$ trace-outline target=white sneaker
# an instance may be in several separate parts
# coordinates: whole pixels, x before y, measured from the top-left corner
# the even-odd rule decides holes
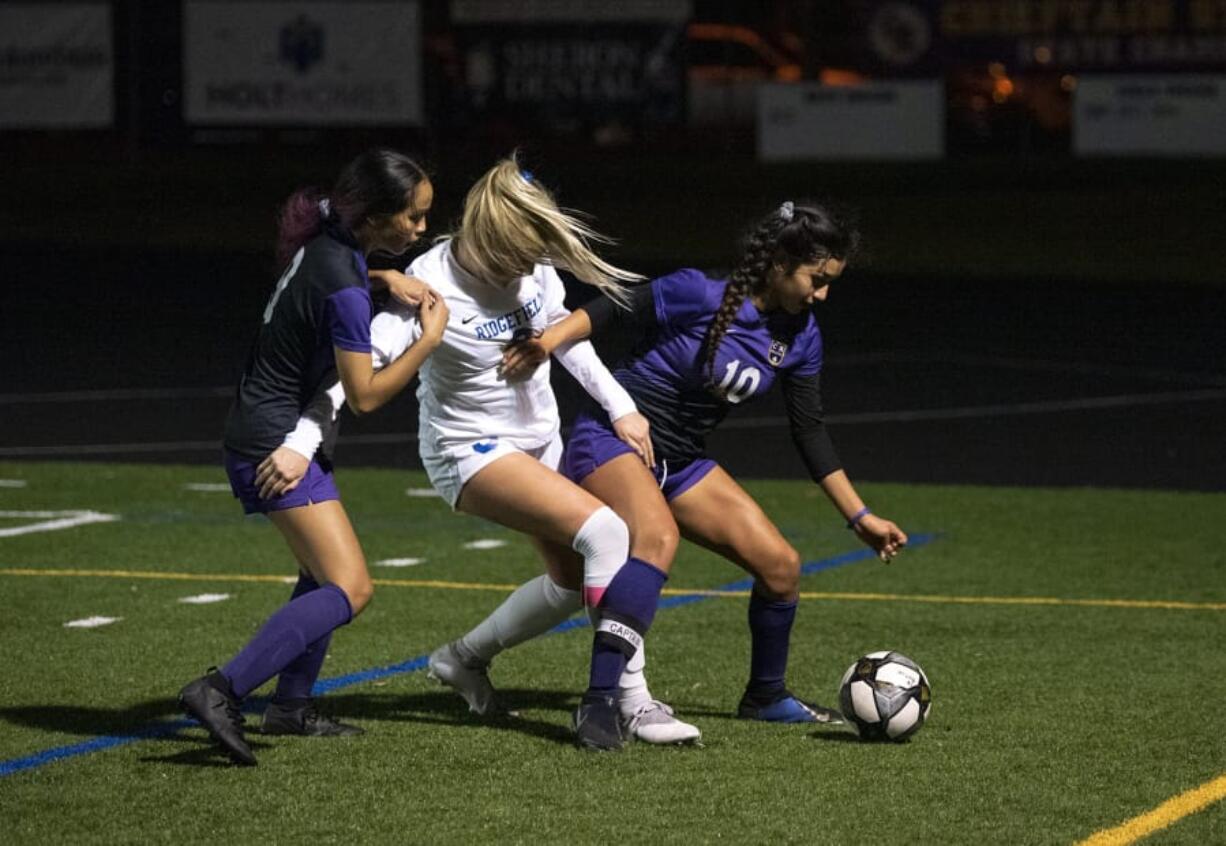
[[[648,743],[655,744],[674,744],[695,743],[701,739],[701,731],[695,726],[684,722],[676,718],[672,708],[666,704],[657,700],[651,700],[638,708],[633,714],[621,717],[626,734]]]
[[[445,644],[434,651],[428,658],[428,677],[452,688],[458,692],[469,705],[470,711],[483,716],[499,712],[495,699],[495,691],[488,678],[488,665],[473,667],[465,665],[452,642]]]

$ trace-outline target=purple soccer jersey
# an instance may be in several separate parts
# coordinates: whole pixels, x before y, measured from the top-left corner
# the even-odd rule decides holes
[[[270,297],[225,426],[224,443],[226,449],[246,459],[259,461],[281,445],[285,434],[293,430],[306,403],[336,381],[335,348],[361,353],[371,352],[370,329],[372,311],[365,259],[352,238],[331,228],[311,241],[292,259]],[[331,443],[325,443],[321,451],[325,462],[330,454]]]
[[[815,375],[822,365],[822,340],[815,319],[809,314],[761,313],[748,298],[744,301],[718,347],[712,379],[726,394],[721,398],[708,389],[702,342],[721,301],[726,281],[710,279],[697,270],[683,269],[651,282],[657,329],[651,346],[636,353],[613,373],[651,423],[659,457],[685,461],[703,455],[706,436],[721,422],[732,405],[749,401],[768,392],[781,372],[800,377]]]

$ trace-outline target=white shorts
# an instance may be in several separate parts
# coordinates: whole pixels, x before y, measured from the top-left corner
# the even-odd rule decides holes
[[[425,470],[432,485],[439,494],[455,509],[464,485],[482,469],[498,459],[513,453],[521,453],[536,459],[551,470],[558,470],[563,450],[562,440],[558,434],[551,441],[543,445],[526,449],[497,438],[481,439],[465,442],[436,451],[422,440],[420,454]]]

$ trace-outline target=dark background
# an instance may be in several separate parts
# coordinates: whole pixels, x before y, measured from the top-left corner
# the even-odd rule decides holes
[[[471,180],[512,149],[563,204],[584,210],[621,243],[607,255],[649,275],[688,265],[716,271],[734,262],[741,228],[784,199],[827,195],[858,207],[869,251],[816,311],[827,342],[825,394],[836,443],[853,478],[871,480],[1222,489],[1226,403],[1226,296],[1218,261],[1226,237],[1226,163],[1218,159],[1077,159],[1070,151],[1068,120],[1050,115],[1052,89],[1070,72],[1007,67],[1018,95],[977,112],[970,104],[994,78],[990,42],[947,46],[917,62],[915,74],[941,74],[949,92],[948,153],[943,162],[762,164],[755,159],[752,127],[739,112],[662,122],[598,110],[583,118],[514,120],[457,113],[453,33],[446,2],[423,2],[425,128],[192,128],[179,113],[181,25],[178,3],[115,3],[117,126],[106,131],[0,131],[0,359],[6,363],[0,397],[0,458],[216,462],[228,396],[275,277],[271,251],[277,205],[301,184],[327,185],[347,158],[373,144],[397,147],[429,161],[437,187],[431,232],[446,231]],[[880,73],[856,33],[869,4],[696,2],[692,20],[741,25],[780,46],[803,44],[792,56],[803,79],[819,79],[835,65],[872,78]],[[735,413],[709,446],[735,474],[801,477],[777,396]],[[416,468],[415,404],[408,394],[369,419],[346,421],[338,452],[340,463]],[[700,61],[719,65],[706,46],[677,54],[689,85],[710,83],[692,73]],[[567,419],[580,399],[562,375],[556,384]],[[770,78],[779,68],[746,66],[741,71]],[[575,285],[575,303],[590,294]]]

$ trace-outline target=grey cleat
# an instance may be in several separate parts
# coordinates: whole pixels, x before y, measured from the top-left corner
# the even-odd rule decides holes
[[[471,712],[484,716],[503,713],[496,700],[496,693],[488,677],[488,664],[473,666],[465,663],[456,648],[454,641],[437,648],[428,658],[428,677],[454,689],[467,703]]]

